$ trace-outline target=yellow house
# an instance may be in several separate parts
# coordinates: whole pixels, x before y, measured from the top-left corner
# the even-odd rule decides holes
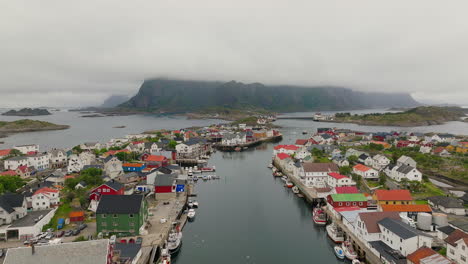
[[[380,205],[395,205],[414,204],[414,203],[413,199],[409,190],[376,190],[373,195],[373,200],[378,201],[376,202]]]
[[[457,153],[468,153],[468,147],[457,147],[456,150]]]
[[[454,152],[455,151],[455,147],[456,146],[450,145],[446,147],[446,150],[450,152]]]

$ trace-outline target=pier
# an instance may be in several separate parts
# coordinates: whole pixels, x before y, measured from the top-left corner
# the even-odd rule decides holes
[[[240,151],[244,150],[246,148],[251,148],[259,145],[265,142],[277,142],[281,140],[282,139],[282,135],[281,134],[276,136],[266,138],[262,138],[254,141],[247,142],[247,143],[231,145],[217,144],[216,143],[215,148],[219,149],[221,151],[225,151],[229,152],[232,151],[236,151],[237,148],[240,148],[239,152]]]

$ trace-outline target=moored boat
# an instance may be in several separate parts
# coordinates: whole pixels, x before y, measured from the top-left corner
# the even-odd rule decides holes
[[[325,213],[322,208],[318,207],[315,207],[313,211],[313,220],[316,225],[326,225],[326,217]]]
[[[176,230],[172,230],[168,237],[167,246],[168,250],[171,255],[176,254],[179,250],[181,246],[182,242],[182,232],[179,231],[177,227]]]
[[[334,249],[335,254],[337,258],[342,259],[346,258],[345,257],[344,252],[342,248],[338,246],[335,246]]]
[[[199,206],[199,205],[198,201],[193,201],[193,206],[194,208],[198,208]]]
[[[361,262],[357,259],[353,259],[352,262],[352,264],[360,264]]]
[[[189,220],[193,220],[195,217],[196,213],[194,209],[189,209],[188,214],[187,212],[187,216]]]
[[[171,255],[170,255],[168,250],[167,247],[163,247],[165,248],[162,248],[161,253],[161,261],[158,263],[163,264],[170,264],[171,262]]]
[[[293,193],[298,194],[299,194],[299,188],[296,186],[292,187],[292,189]]]
[[[271,169],[272,167],[273,169],[273,165],[270,163],[267,167]]]
[[[353,260],[357,258],[357,253],[355,252],[353,247],[350,241],[349,240],[342,242],[342,248],[344,252],[346,258],[350,259],[348,260]]]
[[[342,230],[334,223],[331,224],[326,226],[327,235],[331,238],[330,239],[336,243],[340,243],[344,242],[344,234]]]
[[[304,130],[302,133],[303,135],[304,133],[304,135],[308,133],[308,132]]]
[[[285,176],[282,176],[281,179],[285,182],[289,181],[287,180],[289,179]]]
[[[287,181],[285,185],[286,187],[290,188],[294,187],[294,184],[292,182],[288,181]]]

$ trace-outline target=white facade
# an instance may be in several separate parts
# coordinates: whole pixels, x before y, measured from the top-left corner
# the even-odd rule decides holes
[[[422,181],[422,173],[414,167],[404,166],[408,168],[408,170],[401,170],[400,167],[396,166],[391,169],[393,170],[387,170],[385,171],[388,176],[393,179],[399,182],[403,179],[406,179],[410,181]]]
[[[29,167],[33,167],[37,170],[41,170],[48,169],[50,166],[50,162],[49,155],[47,154],[35,154],[37,155],[29,156],[28,157],[28,165]]]
[[[355,168],[353,168],[353,172],[356,174],[360,175],[362,178],[367,179],[374,179],[379,178],[379,173],[375,169],[369,168],[369,169],[365,171],[359,170]]]
[[[81,144],[80,147],[82,150],[96,150],[101,148],[101,144],[98,142],[88,142],[83,144]]]
[[[358,215],[355,222],[354,227],[354,234],[369,247],[371,246],[368,242],[376,241],[380,240],[380,232],[370,233],[368,231],[365,222],[361,220],[360,216]]]
[[[57,191],[53,192],[43,191],[40,190],[36,191],[36,193],[32,195],[32,206],[33,210],[42,210],[52,208],[59,204],[59,192]]]
[[[448,243],[447,244],[447,257],[452,260],[456,261],[456,263],[460,263],[460,264],[464,263],[468,263],[468,245],[464,239],[461,239],[455,242],[456,247],[452,245]]]
[[[84,166],[87,165],[91,165],[94,161],[95,163],[96,158],[95,154],[90,152],[83,152],[79,154],[79,158],[80,158]]]
[[[298,159],[303,159],[310,155],[310,154],[305,147],[302,147],[296,151],[295,158]]]
[[[52,164],[65,164],[67,161],[67,156],[64,150],[54,150],[49,152],[49,163]]]
[[[308,187],[312,187],[321,188],[326,187],[326,185],[328,178],[328,173],[327,171],[321,172],[312,172],[306,171],[304,170],[303,180],[301,181]]]
[[[82,161],[78,155],[74,154],[71,154],[68,160],[68,165],[67,169],[68,173],[71,173],[80,172],[84,166],[83,162]]]
[[[327,179],[329,181],[327,182],[329,186],[334,188],[335,187],[353,186],[356,185],[356,181],[355,183],[351,178],[346,177],[338,179],[329,175]]]
[[[104,163],[104,170],[107,175],[111,178],[113,178],[117,177],[123,173],[123,170],[122,163],[118,158],[114,156],[108,161]]]
[[[5,160],[4,165],[5,169],[10,170],[16,170],[18,167],[23,166],[28,166],[28,157],[15,157]]]
[[[247,142],[245,133],[242,133],[238,134],[231,134],[225,135],[222,139],[222,144],[225,145],[233,145],[244,144]]]
[[[27,154],[31,152],[39,152],[39,145],[35,144],[32,144],[28,145],[24,145],[16,146],[13,148],[19,151],[23,154]]]
[[[15,210],[14,211],[10,213],[5,210],[4,208],[0,207],[0,226],[4,224],[10,224],[14,221],[24,217],[27,213],[27,206],[26,199],[24,199],[21,207],[11,207]]]
[[[377,154],[372,159],[372,167],[377,170],[381,170],[382,169],[390,164],[390,159],[383,155]]]
[[[406,239],[398,235],[380,224],[379,225],[381,232],[381,240],[386,244],[393,249],[400,251],[402,255],[406,256],[414,252],[418,249],[424,246],[431,248],[432,242],[432,237],[420,235],[417,235]]]
[[[415,160],[410,157],[403,155],[397,160],[397,166],[401,166],[402,164],[414,167],[417,167],[417,164]]]
[[[430,153],[432,150],[433,149],[429,146],[421,146],[419,150],[419,152],[426,154]]]

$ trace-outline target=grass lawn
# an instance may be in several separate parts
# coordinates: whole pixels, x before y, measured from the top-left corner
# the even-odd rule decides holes
[[[425,191],[421,193],[413,193],[413,197],[415,200],[420,199],[424,199],[428,197],[435,196],[445,196],[446,194],[440,189],[436,186],[430,182],[425,182],[423,183]]]
[[[371,188],[373,188],[381,186],[378,181],[366,181],[368,186]]]
[[[56,211],[54,216],[48,224],[43,227],[43,231],[47,230],[48,228],[52,228],[56,229],[57,227],[59,217],[60,218],[68,218],[69,214],[73,209],[71,207],[69,203],[65,203],[61,205],[60,205]]]
[[[424,205],[428,204],[428,201],[426,200],[415,200],[415,202],[414,200],[415,204],[420,205]]]

